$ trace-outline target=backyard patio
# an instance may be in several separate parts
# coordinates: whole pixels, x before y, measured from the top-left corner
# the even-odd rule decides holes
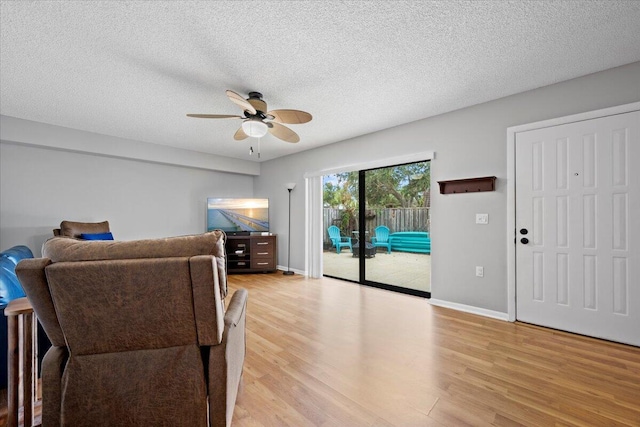
[[[373,258],[366,258],[366,280],[423,291],[430,292],[431,262],[430,255],[426,254],[393,251],[389,254],[381,250]],[[335,277],[358,281],[359,267],[359,258],[353,257],[351,251],[343,249],[339,255],[335,249],[323,252],[323,274]]]

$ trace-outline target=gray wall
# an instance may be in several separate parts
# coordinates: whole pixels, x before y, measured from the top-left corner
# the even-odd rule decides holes
[[[285,265],[287,230],[287,192],[284,186],[286,182],[296,182],[298,187],[292,192],[291,268],[304,271],[304,173],[340,167],[340,166],[427,151],[435,151],[436,156],[432,164],[432,264],[432,298],[507,313],[506,196],[506,128],[513,126],[633,102],[640,100],[640,66],[639,62],[419,121],[263,163],[260,177],[255,180],[254,195],[272,199],[271,219],[273,231],[279,234],[279,264]],[[436,181],[492,175],[498,176],[497,192],[440,196]],[[475,225],[475,213],[489,213],[489,225]],[[484,278],[475,277],[475,265],[484,266]]]
[[[97,221],[108,219],[117,238],[124,240],[203,232],[205,219],[206,196],[269,197],[271,230],[279,235],[278,263],[286,266],[288,211],[286,182],[297,182],[291,198],[291,268],[304,270],[304,173],[420,152],[435,151],[436,157],[432,164],[432,232],[433,242],[432,269],[432,296],[438,299],[501,312],[507,312],[506,219],[506,128],[511,126],[628,103],[640,100],[640,62],[359,137],[257,165],[236,160],[220,159],[221,164],[237,164],[244,174],[207,170],[194,153],[182,156],[175,150],[40,124],[31,124],[3,117],[0,148],[0,250],[19,244],[26,244],[39,256],[42,243],[61,220]],[[437,193],[436,181],[472,177],[494,175],[498,177],[497,192],[442,196]],[[474,225],[475,213],[488,213],[490,218],[487,226]],[[485,266],[485,278],[475,278],[475,265]],[[93,154],[80,153],[85,139]],[[121,158],[130,156],[133,143],[137,160]],[[181,166],[170,166],[176,157],[182,157]]]
[[[52,229],[58,226],[61,220],[92,221],[109,220],[112,231],[117,239],[126,240],[200,233],[206,230],[205,220],[206,198],[210,196],[251,197],[253,193],[253,176],[109,157],[11,143],[0,142],[0,251],[18,244],[26,244],[39,257],[43,241],[52,236]],[[66,135],[67,130],[59,128]]]

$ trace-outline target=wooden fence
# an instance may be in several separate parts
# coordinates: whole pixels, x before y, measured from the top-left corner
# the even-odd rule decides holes
[[[366,222],[366,229],[371,237],[373,230],[380,225],[384,225],[388,227],[391,233],[402,231],[429,231],[430,227],[430,215],[429,208],[387,208],[383,209],[370,209],[365,212]],[[344,211],[337,208],[323,208],[324,224],[326,228],[332,225],[337,225],[345,236],[351,236],[352,232],[359,229],[356,218],[355,227],[343,227],[342,215]],[[325,244],[329,243],[328,234],[325,232]]]

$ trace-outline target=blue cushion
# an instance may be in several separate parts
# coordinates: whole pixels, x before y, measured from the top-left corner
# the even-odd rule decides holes
[[[105,233],[96,233],[92,234],[88,233],[83,233],[81,234],[81,238],[85,240],[114,240],[113,236],[111,232],[107,232]]]

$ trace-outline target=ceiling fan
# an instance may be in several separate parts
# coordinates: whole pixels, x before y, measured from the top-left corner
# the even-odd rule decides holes
[[[234,140],[242,140],[249,137],[254,137],[259,138],[263,136],[268,132],[278,138],[287,142],[296,143],[300,140],[299,136],[292,130],[282,124],[299,124],[306,123],[312,120],[312,115],[304,111],[289,109],[283,109],[267,111],[267,104],[262,98],[262,94],[258,92],[249,92],[247,100],[237,93],[227,89],[226,94],[229,99],[243,109],[244,116],[236,115],[206,114],[187,114],[188,117],[225,119],[230,118],[236,118],[243,119],[242,125],[234,135]]]

